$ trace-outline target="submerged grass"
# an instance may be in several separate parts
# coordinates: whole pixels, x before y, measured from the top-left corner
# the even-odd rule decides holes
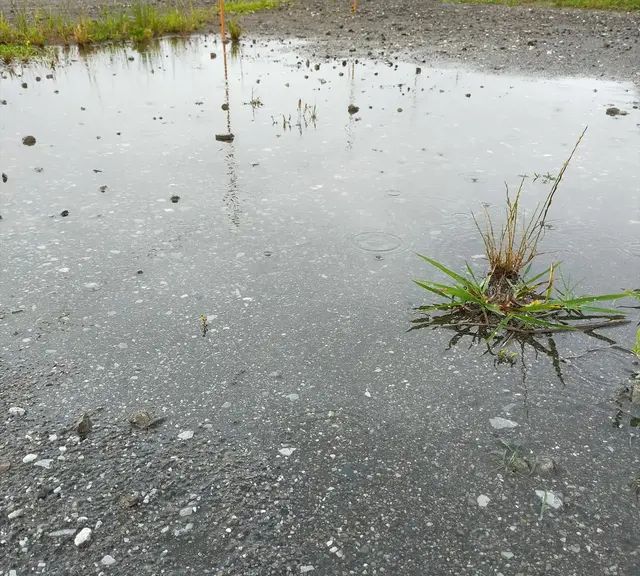
[[[626,322],[625,315],[618,308],[604,307],[600,303],[612,303],[626,297],[640,297],[640,290],[629,290],[599,295],[577,295],[567,286],[557,286],[559,263],[553,263],[543,272],[535,274],[531,272],[532,263],[538,254],[538,245],[544,234],[548,213],[563,176],[585,133],[585,129],[561,169],[543,203],[539,205],[528,219],[523,216],[520,203],[523,186],[522,182],[513,200],[507,192],[506,220],[499,231],[494,225],[489,213],[485,211],[486,223],[484,229],[475,221],[483,240],[490,268],[484,277],[478,278],[467,263],[465,272],[457,273],[431,257],[419,255],[424,261],[447,277],[449,283],[415,280],[418,286],[440,297],[441,301],[417,308],[424,315],[414,320],[412,329],[430,326],[442,326],[459,330],[461,334],[484,338],[490,346],[495,343],[503,345],[513,336],[525,337],[571,330],[591,331]]]
[[[574,8],[589,9],[610,10],[631,11],[640,10],[640,0],[452,0],[457,3],[482,4],[496,4],[512,6],[536,6],[560,8]]]
[[[0,57],[6,62],[13,60],[29,60],[42,54],[42,48],[49,45],[73,45],[86,46],[107,42],[131,41],[140,43],[164,35],[191,33],[217,21],[217,8],[194,7],[187,4],[178,4],[171,8],[161,8],[145,3],[139,3],[122,10],[110,9],[93,18],[83,15],[71,17],[49,11],[21,12],[10,20],[0,11]],[[241,14],[275,8],[283,4],[287,0],[227,0],[225,7],[227,14]]]

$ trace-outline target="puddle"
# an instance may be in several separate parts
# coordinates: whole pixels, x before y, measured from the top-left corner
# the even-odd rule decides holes
[[[470,213],[502,206],[506,181],[513,187],[526,175],[523,201],[531,210],[548,192],[548,176],[556,173],[585,125],[590,127],[555,200],[542,258],[562,260],[565,275],[589,293],[640,287],[637,265],[640,212],[640,114],[633,85],[586,79],[547,79],[489,75],[457,69],[416,69],[415,64],[308,58],[296,43],[259,42],[227,56],[209,36],[179,44],[163,41],[148,55],[122,49],[69,59],[52,71],[33,68],[0,78],[0,173],[2,257],[0,343],[5,361],[28,366],[50,361],[69,372],[62,385],[42,401],[54,412],[64,414],[71,399],[129,412],[141,403],[215,420],[222,430],[250,430],[249,436],[286,445],[291,463],[319,453],[304,435],[281,438],[282,430],[298,430],[284,410],[307,410],[317,436],[338,434],[311,414],[339,412],[346,423],[340,437],[362,440],[362,445],[340,469],[359,470],[358,457],[376,443],[375,466],[394,471],[399,495],[411,489],[411,473],[447,492],[427,507],[462,527],[470,519],[457,515],[469,499],[476,515],[479,493],[488,498],[482,524],[495,531],[524,522],[514,511],[539,506],[532,484],[520,493],[509,482],[495,484],[495,435],[509,434],[532,450],[549,453],[568,470],[564,492],[576,520],[558,520],[566,535],[596,517],[614,543],[625,541],[632,515],[622,498],[637,442],[634,425],[613,426],[617,406],[610,400],[629,372],[630,356],[613,347],[592,354],[593,340],[583,335],[560,335],[548,345],[554,354],[531,350],[506,365],[496,365],[477,347],[447,346],[452,333],[424,330],[407,333],[414,308],[428,298],[411,280],[431,273],[414,254],[424,253],[458,269],[466,262],[483,272],[482,244]],[[322,490],[334,485],[313,460],[305,463]],[[632,324],[607,334],[620,342],[632,342]],[[218,416],[217,399],[226,393],[233,408]],[[623,561],[631,546],[621,545],[607,565]],[[624,117],[605,114],[612,105],[628,112]],[[517,423],[511,428],[492,428],[490,421]],[[587,554],[575,570],[589,573]],[[557,377],[558,359],[564,357],[562,381]],[[35,136],[35,145],[23,145],[25,136]],[[590,486],[587,503],[580,486]]]

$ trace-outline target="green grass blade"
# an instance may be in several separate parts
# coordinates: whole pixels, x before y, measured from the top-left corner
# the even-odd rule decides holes
[[[423,255],[418,254],[419,257],[451,278],[460,284],[464,285],[466,287],[472,288],[478,290],[480,287],[472,282],[471,280],[455,272],[439,262],[433,259]]]
[[[626,292],[598,295],[591,295],[567,299],[563,299],[552,301],[564,307],[571,308],[577,307],[594,302],[602,302],[618,300],[633,295],[628,291]]]
[[[517,319],[524,324],[530,326],[537,327],[548,328],[556,330],[566,330],[570,331],[576,329],[571,326],[557,322],[553,322],[547,321],[541,318],[528,315],[524,314],[513,314],[513,317]]]

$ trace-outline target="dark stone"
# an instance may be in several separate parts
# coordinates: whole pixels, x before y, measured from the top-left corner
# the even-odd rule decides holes
[[[622,116],[627,115],[627,112],[620,109],[616,107],[610,107],[606,109],[606,114],[610,116],[616,116],[620,115]]]
[[[227,103],[223,103],[221,108],[225,111],[229,110],[229,104]]]
[[[38,492],[37,497],[38,500],[42,500],[46,499],[49,495],[53,493],[53,488],[48,486],[46,486],[41,488]]]
[[[7,174],[6,173],[2,173],[2,182],[5,183],[7,182],[8,178]]]
[[[119,505],[124,509],[131,508],[135,507],[139,505],[141,501],[140,495],[136,491],[135,493],[122,495],[119,499]]]
[[[25,89],[29,86],[28,85],[26,82],[23,82],[21,85],[22,88]]]
[[[67,217],[69,215],[69,211],[65,209],[66,210],[63,210],[60,214],[60,216],[65,217]]]
[[[35,137],[31,135],[30,135],[23,137],[22,142],[22,143],[27,146],[31,146],[35,145],[36,141]]]
[[[93,426],[93,424],[88,414],[85,412],[75,424],[75,429],[79,437],[83,440],[87,437]]]
[[[231,133],[227,134],[216,134],[215,137],[216,141],[227,142],[232,142],[234,139],[234,135]]]
[[[359,111],[359,107],[353,104],[350,104],[348,107],[348,113],[352,115],[357,113]]]
[[[178,203],[180,199],[180,196],[176,195],[172,195],[170,199],[172,203]]]

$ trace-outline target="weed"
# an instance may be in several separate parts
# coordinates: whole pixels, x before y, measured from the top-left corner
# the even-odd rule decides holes
[[[474,215],[474,220],[482,237],[490,267],[489,273],[491,288],[497,294],[504,296],[509,296],[510,290],[508,285],[510,281],[516,281],[520,276],[521,271],[532,262],[538,253],[538,245],[544,233],[546,219],[554,198],[565,172],[587,129],[585,128],[575,145],[569,157],[563,165],[543,203],[537,207],[528,220],[521,221],[520,201],[525,179],[521,180],[519,187],[513,199],[510,194],[507,185],[506,208],[506,220],[498,234],[495,229],[489,213],[485,207],[486,226],[482,229]]]
[[[279,7],[286,3],[289,0],[225,0],[225,11],[232,14],[242,14],[251,13],[264,10],[274,9]]]
[[[518,475],[531,475],[535,466],[530,463],[529,459],[525,456],[523,448],[520,445],[499,439],[500,449],[495,454],[498,458],[500,469],[506,473],[512,473]]]
[[[636,338],[634,348],[633,346],[632,351],[640,360],[640,328],[639,328],[636,334]]]
[[[76,44],[80,46],[87,46],[90,42],[89,29],[86,21],[81,21],[74,27],[73,32],[73,38]]]
[[[41,48],[29,45],[6,45],[0,44],[0,62],[6,65],[10,65],[17,62],[21,63],[27,61],[33,60],[43,57],[43,52]]]
[[[228,24],[228,29],[232,44],[238,44],[239,41],[242,34],[242,29],[239,23],[234,20],[230,20]]]
[[[630,290],[611,294],[578,296],[567,295],[557,291],[554,286],[554,274],[558,265],[554,264],[542,273],[506,282],[498,294],[492,287],[491,273],[480,281],[468,266],[466,275],[456,273],[437,261],[425,256],[419,255],[422,259],[449,277],[454,282],[447,284],[418,280],[416,284],[428,291],[442,297],[446,301],[418,307],[428,317],[413,320],[417,328],[426,323],[431,325],[481,327],[489,340],[502,331],[528,335],[543,334],[571,330],[592,331],[596,329],[626,322],[625,317],[619,310],[597,306],[601,302],[611,302],[639,294]],[[429,315],[434,312],[444,312],[435,319]],[[503,296],[508,289],[508,300]],[[547,275],[547,280],[539,281]]]
[[[263,102],[262,102],[260,97],[259,96],[255,96],[253,90],[252,91],[252,95],[251,99],[248,103],[244,103],[252,107],[254,110],[263,106]]]
[[[75,44],[83,46],[107,42],[133,41],[139,43],[164,35],[173,34],[189,34],[216,20],[217,8],[190,7],[179,4],[172,8],[159,8],[149,3],[137,3],[125,9],[106,9],[94,19],[83,15],[74,17],[38,10],[31,12],[21,11],[10,20],[0,11],[0,58],[6,61],[13,60],[27,60],[39,56],[37,48],[49,45],[64,45]],[[279,7],[287,0],[228,0],[226,9],[230,13],[238,14]],[[237,39],[241,33],[240,25],[237,25]],[[233,40],[235,34],[230,30]]]
[[[282,117],[282,122],[272,116],[271,115],[272,125],[279,125],[281,124],[283,131],[286,131],[287,129],[291,130],[291,115],[288,116],[288,117],[283,114]]]
[[[517,352],[509,351],[501,347],[496,354],[496,361],[495,359],[496,364],[507,364],[511,366],[515,365],[517,361],[518,356]]]
[[[532,180],[534,182],[541,178],[542,184],[547,184],[556,180],[557,176],[553,175],[549,172],[543,174],[538,173],[534,173],[534,176]]]
[[[450,284],[420,280],[414,281],[419,286],[445,300],[437,303],[419,307],[424,316],[413,321],[413,329],[429,326],[443,326],[457,329],[476,338],[484,338],[490,347],[497,342],[503,346],[511,336],[527,337],[569,330],[581,330],[591,333],[596,329],[626,322],[625,315],[618,310],[599,306],[603,302],[612,302],[627,297],[640,297],[640,291],[628,290],[611,294],[577,296],[567,287],[560,288],[556,285],[559,263],[552,263],[543,273],[531,274],[531,263],[538,254],[538,244],[545,230],[545,222],[554,197],[566,169],[585,133],[585,129],[561,169],[543,203],[537,207],[530,219],[521,223],[520,200],[523,187],[522,182],[514,199],[507,194],[506,222],[498,234],[487,212],[486,217],[487,224],[484,230],[476,223],[482,237],[489,262],[489,272],[479,280],[467,263],[466,273],[457,273],[432,258],[419,256],[426,262],[448,277]]]

